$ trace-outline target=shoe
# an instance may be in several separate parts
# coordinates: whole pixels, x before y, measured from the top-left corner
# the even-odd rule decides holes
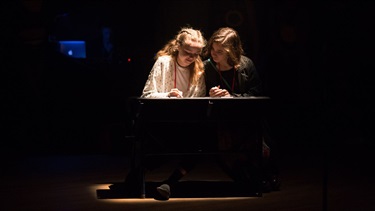
[[[156,188],[158,193],[159,193],[159,195],[158,199],[163,200],[169,200],[170,194],[171,194],[170,190],[170,186],[167,184],[162,184],[162,185]]]

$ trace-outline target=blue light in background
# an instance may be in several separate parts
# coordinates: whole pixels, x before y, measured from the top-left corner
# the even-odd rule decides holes
[[[58,41],[59,45],[59,52],[67,56],[75,58],[86,58],[86,45],[85,41]]]

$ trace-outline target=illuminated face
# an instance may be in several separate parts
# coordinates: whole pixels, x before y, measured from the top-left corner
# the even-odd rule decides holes
[[[179,65],[185,67],[189,66],[192,63],[198,58],[202,50],[202,48],[189,46],[190,45],[179,46],[178,51],[179,51],[177,59]]]
[[[217,63],[224,63],[226,62],[228,58],[228,54],[227,53],[221,44],[215,42],[212,44],[211,53],[210,51],[212,59]]]

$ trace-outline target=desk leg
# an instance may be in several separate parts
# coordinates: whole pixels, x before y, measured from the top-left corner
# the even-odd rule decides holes
[[[131,157],[130,167],[130,171],[126,178],[125,183],[132,187],[134,187],[133,191],[136,191],[131,194],[132,195],[137,195],[141,198],[145,198],[145,175],[144,158],[142,146],[142,142],[139,136],[136,136],[134,141],[133,142],[133,147]]]
[[[134,190],[136,193],[131,194],[140,198],[146,198],[145,187],[145,170],[140,166],[136,167],[138,168],[133,168],[132,170],[134,174],[134,178],[133,182],[136,183],[134,187],[136,188]]]
[[[263,195],[263,143],[262,134],[260,134],[257,139],[257,145],[256,143],[257,149],[257,161],[256,180],[257,180],[256,187],[256,192],[255,194],[260,197]]]
[[[261,197],[263,194],[263,180],[262,176],[263,168],[263,164],[262,160],[263,158],[262,156],[259,158],[258,165],[256,172],[257,172],[256,175],[257,179],[256,177],[257,182],[256,185],[256,190],[255,194],[259,197]]]
[[[143,167],[141,168],[140,169],[140,180],[141,178],[140,185],[140,197],[142,198],[146,198],[145,185],[145,171]]]
[[[136,170],[137,174],[137,187],[139,187],[139,190],[140,198],[146,198],[145,187],[145,174],[144,157],[142,148],[142,144],[140,143],[138,143],[137,149],[134,157],[135,157],[134,165],[133,165]]]

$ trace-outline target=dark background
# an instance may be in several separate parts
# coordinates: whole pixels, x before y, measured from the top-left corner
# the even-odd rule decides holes
[[[129,133],[128,97],[139,96],[154,61],[152,56],[183,26],[189,25],[202,30],[207,40],[218,27],[227,26],[235,28],[240,33],[247,55],[253,59],[264,82],[265,95],[270,96],[273,102],[269,117],[273,135],[279,146],[298,148],[298,145],[319,146],[327,144],[333,146],[352,143],[361,144],[373,144],[374,107],[370,104],[373,93],[373,64],[374,14],[375,4],[371,1],[213,1],[117,1],[113,0],[99,1],[73,1],[14,0],[1,2],[1,39],[2,117],[3,121],[1,143],[3,153],[119,153],[128,152],[125,136]],[[63,56],[55,48],[56,40],[85,40],[87,45],[87,59],[76,59]],[[111,28],[112,55],[104,52],[101,30],[104,26]]]

